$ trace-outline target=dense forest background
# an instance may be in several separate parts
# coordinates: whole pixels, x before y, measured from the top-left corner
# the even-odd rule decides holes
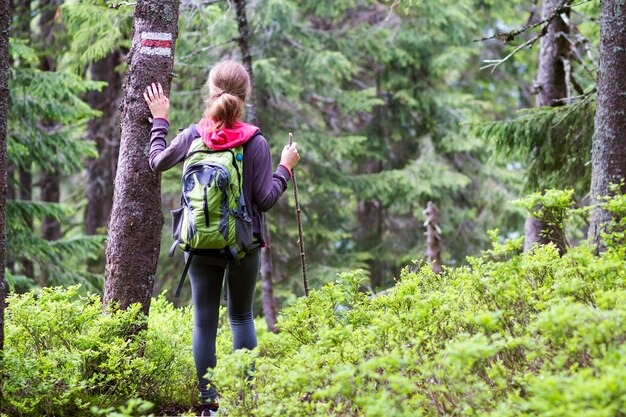
[[[297,174],[311,296],[304,299],[294,201],[289,189],[268,215],[270,246],[263,250],[255,311],[259,313],[260,350],[228,354],[228,332],[220,333],[218,344],[226,404],[241,415],[411,415],[417,408],[430,415],[585,415],[588,377],[607,387],[590,407],[623,417],[623,375],[626,267],[624,263],[626,148],[626,6],[620,1],[370,0],[313,1],[277,0],[1,0],[0,171],[7,174],[0,188],[0,230],[7,238],[0,250],[6,280],[0,280],[0,350],[4,339],[4,298],[9,293],[7,340],[12,341],[3,364],[11,413],[66,415],[95,406],[122,405],[127,398],[147,398],[159,405],[159,412],[180,412],[193,392],[189,340],[191,317],[188,306],[189,287],[178,300],[172,294],[183,267],[183,258],[166,256],[171,243],[169,211],[179,206],[181,168],[155,175],[148,167],[149,112],[140,95],[149,81],[163,83],[172,105],[169,139],[202,117],[206,78],[212,65],[227,58],[242,62],[254,81],[245,119],[259,125],[270,145],[275,166],[291,131],[302,155]],[[173,56],[151,58],[136,51],[141,32],[171,32]],[[247,370],[255,360],[262,371],[254,396],[249,392]],[[139,415],[150,408],[139,400],[117,415]],[[551,387],[570,386],[574,401],[562,400]],[[123,308],[114,314],[101,314],[113,301]],[[276,399],[281,395],[275,414],[263,407]],[[90,409],[96,416],[114,412],[112,408]],[[393,413],[378,404],[388,400],[395,404]],[[177,320],[185,332],[166,326]],[[69,375],[45,379],[61,369]]]
[[[498,37],[480,42],[479,38],[541,21],[541,5],[527,2],[420,2],[412,6],[373,1],[305,2],[274,0],[247,4],[258,122],[273,147],[275,160],[292,130],[304,156],[299,171],[305,238],[312,287],[319,287],[347,267],[366,270],[373,290],[388,288],[404,265],[425,255],[424,210],[430,200],[439,208],[443,265],[464,265],[466,256],[487,248],[487,229],[498,228],[505,237],[521,236],[526,211],[510,203],[525,192],[545,185],[577,188],[582,199],[589,185],[589,152],[594,102],[580,92],[594,89],[598,38],[598,2],[579,4],[569,16],[569,92],[567,116],[579,126],[571,151],[587,152],[572,174],[558,171],[558,149],[536,144],[532,129],[550,131],[555,112],[522,113],[514,126],[483,123],[514,118],[518,110],[533,107],[539,43],[518,52],[497,68],[481,69],[487,61],[500,59],[537,34],[530,29],[505,45]],[[119,111],[132,19],[133,5],[89,1],[37,2],[27,0],[13,3],[11,54],[11,102],[9,123],[8,252],[9,285],[20,293],[36,286],[81,283],[86,291],[103,291],[104,245],[111,208],[120,136]],[[181,2],[172,88],[172,134],[201,118],[204,83],[211,65],[225,58],[241,59],[235,4],[225,1]],[[288,193],[269,214],[272,256],[271,275],[279,305],[302,293],[293,200]],[[166,259],[169,237],[166,225],[154,293],[174,287],[183,259]],[[162,206],[166,217],[178,204],[180,170],[171,170],[162,177]],[[532,169],[535,163],[549,166],[539,174]]]

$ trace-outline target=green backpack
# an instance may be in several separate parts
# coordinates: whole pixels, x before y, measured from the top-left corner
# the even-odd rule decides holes
[[[188,258],[175,295],[178,297],[192,259],[194,255],[207,255],[223,261],[215,263],[224,266],[227,275],[229,261],[233,260],[238,263],[248,251],[259,245],[253,243],[252,219],[249,214],[242,189],[243,161],[243,146],[225,150],[215,150],[207,147],[193,125],[194,139],[185,158],[183,167],[181,205],[178,209],[172,211],[172,233],[174,242],[168,255],[172,256],[177,246],[189,253]]]

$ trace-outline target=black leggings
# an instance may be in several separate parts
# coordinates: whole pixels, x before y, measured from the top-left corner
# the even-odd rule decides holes
[[[216,402],[217,392],[205,376],[208,369],[216,367],[216,338],[219,314],[220,298],[224,273],[224,268],[211,264],[210,258],[195,256],[192,260],[189,270],[194,308],[193,351],[198,379],[199,379],[201,400],[205,403]],[[247,254],[238,267],[231,261],[229,272],[227,289],[228,293],[228,311],[232,332],[233,346],[234,350],[243,348],[252,349],[257,346],[257,340],[252,311],[253,298],[260,264],[260,256],[258,252]]]

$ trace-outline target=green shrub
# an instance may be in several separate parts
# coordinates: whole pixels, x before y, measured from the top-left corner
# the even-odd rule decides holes
[[[222,402],[229,415],[280,416],[591,416],[626,416],[626,262],[623,245],[618,244],[624,226],[621,220],[607,237],[607,250],[597,257],[593,248],[585,243],[560,256],[555,246],[545,246],[523,254],[519,252],[521,240],[497,244],[480,258],[471,259],[468,267],[445,269],[443,274],[434,274],[429,266],[404,270],[392,292],[371,299],[359,290],[364,274],[359,271],[341,275],[339,280],[303,298],[282,312],[279,322],[281,334],[264,334],[256,350],[234,354],[222,349],[216,370],[210,375],[220,386]],[[618,196],[605,206],[623,212],[625,200]],[[246,376],[254,363],[252,390]]]
[[[129,398],[140,398],[152,402],[159,408],[172,407],[189,408],[195,401],[195,370],[191,353],[191,337],[192,315],[189,309],[177,309],[162,296],[153,301],[147,329],[127,336],[146,322],[136,307],[103,315],[100,297],[94,295],[82,296],[78,294],[78,286],[65,289],[58,287],[9,297],[6,315],[6,335],[3,370],[8,377],[4,379],[2,411],[12,416],[57,416],[92,415],[92,410],[124,406]]]
[[[342,274],[339,279],[282,310],[279,322],[281,333],[272,334],[257,320],[259,347],[251,351],[231,352],[231,334],[225,322],[218,333],[218,367],[209,373],[221,395],[222,411],[231,416],[530,416],[626,416],[626,260],[623,242],[624,219],[619,215],[606,236],[606,249],[597,257],[594,247],[584,243],[560,255],[555,246],[536,247],[531,253],[520,253],[521,240],[499,243],[465,267],[444,269],[443,274],[434,274],[428,265],[405,268],[391,292],[374,298],[362,292],[363,271]],[[7,313],[2,413],[16,417],[36,415],[61,416],[166,414],[187,410],[197,401],[191,345],[192,314],[190,308],[176,309],[162,296],[153,302],[147,329],[125,336],[146,322],[135,309],[102,315],[99,296],[78,296],[76,287],[50,289],[10,297]],[[619,214],[626,212],[626,201],[620,194],[606,203],[605,208]]]

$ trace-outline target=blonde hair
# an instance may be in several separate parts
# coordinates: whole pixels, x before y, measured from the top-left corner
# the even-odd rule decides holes
[[[204,118],[212,120],[217,131],[226,128],[231,128],[239,121],[243,119],[246,97],[249,96],[251,88],[249,76],[245,68],[240,64],[234,61],[224,61],[215,66],[210,72],[206,85],[207,89],[207,94],[204,99],[206,108],[205,107]]]

